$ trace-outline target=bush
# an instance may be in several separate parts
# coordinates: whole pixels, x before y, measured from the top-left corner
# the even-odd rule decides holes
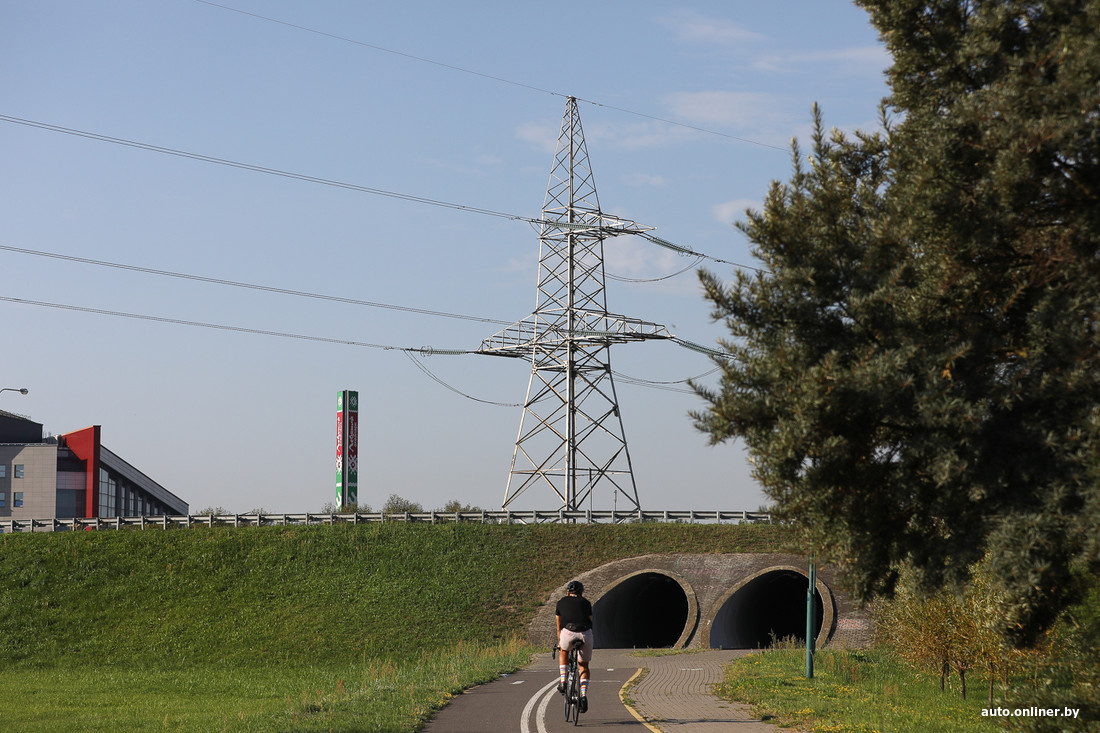
[[[1082,602],[1069,610],[1054,628],[1051,654],[1036,667],[1026,699],[1025,704],[1048,708],[1076,708],[1080,711],[1075,719],[1038,717],[1010,719],[1010,727],[1020,730],[1035,731],[1044,733],[1058,731],[1094,731],[1100,720],[1100,583],[1093,577],[1089,579],[1091,586]]]
[[[419,513],[424,511],[423,505],[419,503],[404,498],[396,494],[391,494],[383,506],[382,511],[388,514]]]
[[[893,599],[881,602],[876,608],[876,626],[880,641],[891,648],[903,659],[915,666],[940,675],[940,689],[944,690],[947,677],[953,669],[959,678],[963,700],[967,695],[966,675],[973,670],[984,670],[989,676],[989,702],[993,702],[995,681],[999,678],[1006,689],[1011,680],[1026,676],[1039,660],[1049,655],[1050,639],[1042,636],[1037,645],[1029,650],[1017,649],[1008,643],[1009,630],[1003,623],[1006,600],[993,584],[988,564],[982,562],[973,569],[970,584],[956,591],[943,590],[925,594],[917,585],[913,574],[903,572]]]
[[[469,504],[462,504],[458,499],[454,499],[447,502],[440,511],[445,513],[474,512],[480,512],[484,510],[480,507]]]

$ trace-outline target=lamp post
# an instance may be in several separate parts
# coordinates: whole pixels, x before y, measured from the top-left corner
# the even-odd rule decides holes
[[[27,395],[30,391],[25,387],[23,388],[0,388],[0,393],[7,391],[16,391],[23,395]]]
[[[806,679],[812,679],[814,675],[815,638],[814,633],[816,622],[815,618],[816,568],[815,555],[811,553],[809,565],[807,598],[806,615],[805,675]]]

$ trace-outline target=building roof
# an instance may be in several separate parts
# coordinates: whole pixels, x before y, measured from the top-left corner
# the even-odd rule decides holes
[[[13,443],[22,444],[43,442],[43,425],[23,415],[0,410],[0,443]]]
[[[147,492],[174,512],[180,515],[188,514],[189,504],[184,501],[123,459],[105,447],[100,445],[100,465],[117,473]]]
[[[15,413],[8,412],[4,410],[0,410],[0,416],[25,420],[33,422],[29,417]]]

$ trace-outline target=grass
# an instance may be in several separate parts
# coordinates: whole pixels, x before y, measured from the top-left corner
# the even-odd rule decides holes
[[[454,693],[522,666],[534,651],[521,640],[527,623],[554,588],[576,574],[612,560],[654,552],[743,552],[788,550],[781,527],[679,525],[567,526],[421,525],[389,524],[288,527],[47,533],[0,536],[0,719],[4,727],[25,730],[335,730],[414,731]]]
[[[687,655],[700,653],[707,650],[703,649],[679,649],[658,648],[654,649],[640,649],[632,652],[630,656],[642,658]]]
[[[172,669],[141,669],[124,666],[24,667],[6,672],[0,685],[6,700],[14,704],[0,715],[7,730],[58,731],[78,729],[89,731],[145,730],[260,731],[322,730],[329,731],[403,731],[416,729],[432,712],[465,687],[495,678],[502,670],[513,669],[528,661],[528,651],[519,643],[488,646],[461,646],[453,653],[437,651],[399,661],[372,659],[361,665],[275,666],[197,666]]]
[[[989,705],[979,679],[967,680],[972,693],[965,702],[956,689],[940,691],[938,678],[925,675],[894,659],[883,649],[864,651],[838,650],[819,650],[815,655],[814,679],[805,678],[805,649],[781,646],[778,648],[739,659],[727,668],[726,678],[716,690],[723,698],[751,704],[756,714],[771,722],[817,733],[926,733],[1003,731],[1002,719],[982,717],[982,709]]]

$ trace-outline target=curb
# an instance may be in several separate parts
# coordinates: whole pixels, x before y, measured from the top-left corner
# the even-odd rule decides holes
[[[626,691],[643,672],[645,669],[639,668],[634,674],[620,689],[619,694],[619,698],[624,707],[629,711],[631,715],[644,725],[647,729],[653,733],[664,733],[659,728],[646,721],[644,717],[632,706],[626,700]]]

